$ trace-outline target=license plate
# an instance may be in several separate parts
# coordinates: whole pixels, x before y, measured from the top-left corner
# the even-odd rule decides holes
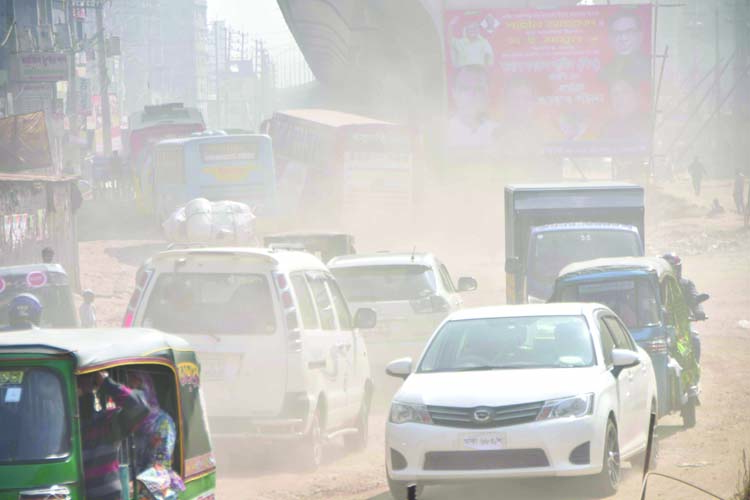
[[[205,381],[222,381],[235,378],[239,375],[240,360],[234,356],[228,356],[224,357],[201,357],[202,376]]]
[[[474,450],[498,450],[506,448],[506,438],[505,434],[493,433],[485,433],[483,434],[472,434],[463,436],[462,440],[464,448]]]

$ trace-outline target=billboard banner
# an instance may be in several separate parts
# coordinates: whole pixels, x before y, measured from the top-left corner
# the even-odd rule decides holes
[[[445,43],[450,110],[446,131],[446,144],[450,149],[469,152],[483,151],[493,156],[526,157],[545,154],[553,157],[647,155],[651,149],[652,9],[650,5],[631,6],[583,6],[551,10],[506,9],[450,10],[445,13]]]

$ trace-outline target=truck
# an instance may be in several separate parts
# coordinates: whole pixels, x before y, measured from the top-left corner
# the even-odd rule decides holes
[[[644,256],[644,224],[645,208],[643,187],[634,184],[607,182],[588,182],[583,183],[525,184],[508,185],[505,189],[505,244],[506,302],[510,304],[546,302],[552,294],[558,273],[566,266],[574,262],[607,257]]]

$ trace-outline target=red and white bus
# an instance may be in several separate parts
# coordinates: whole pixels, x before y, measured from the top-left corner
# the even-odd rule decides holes
[[[186,107],[181,103],[170,103],[159,105],[145,106],[144,110],[133,113],[129,116],[128,153],[131,162],[141,163],[149,148],[162,140],[189,136],[195,132],[201,132],[205,130],[205,123],[201,112],[196,108]]]
[[[320,226],[321,216],[327,225],[352,230],[376,222],[386,223],[411,217],[413,186],[412,149],[411,136],[405,127],[384,121],[335,111],[318,109],[300,109],[277,112],[265,125],[273,140],[279,205],[288,214]]]

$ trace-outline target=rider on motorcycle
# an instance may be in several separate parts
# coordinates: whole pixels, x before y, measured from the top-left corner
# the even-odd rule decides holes
[[[672,252],[661,256],[670,264],[674,271],[677,278],[693,320],[701,321],[708,319],[702,307],[702,302],[708,298],[708,294],[699,294],[692,280],[682,276],[682,262],[680,257],[676,254]],[[695,358],[699,363],[701,352],[701,344],[698,332],[691,329],[691,334],[695,352]]]

